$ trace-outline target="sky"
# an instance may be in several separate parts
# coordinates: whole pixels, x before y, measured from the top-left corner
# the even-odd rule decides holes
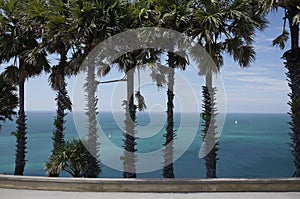
[[[243,113],[287,113],[289,109],[287,103],[289,99],[287,95],[289,91],[285,75],[286,71],[281,58],[284,51],[276,47],[271,46],[272,40],[278,36],[282,30],[282,23],[283,13],[281,9],[277,13],[273,12],[268,15],[270,23],[268,28],[261,32],[256,32],[255,42],[256,60],[250,68],[242,69],[228,56],[224,54],[224,65],[221,69],[219,77],[215,77],[218,90],[217,101],[218,109],[228,112]],[[195,68],[191,67],[182,72],[178,71],[175,77],[176,81],[174,90],[175,94],[175,111],[196,112],[200,112],[202,96],[201,93],[201,88],[204,84],[204,78],[199,76]],[[43,74],[26,82],[25,107],[27,111],[55,111],[55,92],[50,89],[48,82],[48,74]],[[124,83],[117,83],[113,84],[100,84],[98,88],[98,96],[99,100],[98,111],[123,111],[122,102],[126,97],[126,88]],[[159,89],[152,82],[147,72],[141,71],[141,92],[144,96],[149,111],[166,111],[166,88]],[[74,110],[84,110],[84,102],[78,99],[80,76],[67,79],[69,96],[75,101],[80,101],[74,104]],[[123,74],[114,69],[107,77],[101,79],[100,81],[122,78]],[[137,77],[134,82],[137,86]],[[52,59],[52,64],[56,61]],[[287,45],[286,51],[290,45]],[[3,64],[0,69],[3,70]]]

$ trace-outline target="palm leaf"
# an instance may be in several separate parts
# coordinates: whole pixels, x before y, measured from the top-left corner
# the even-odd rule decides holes
[[[293,19],[292,25],[298,25],[300,21],[300,14],[296,14]]]
[[[18,84],[19,76],[19,68],[13,65],[6,67],[4,72],[2,73],[4,77],[12,83],[16,85]]]
[[[144,97],[141,95],[140,91],[137,91],[135,95],[136,99],[137,97],[138,103],[138,109],[140,112],[146,110],[147,108]]]
[[[111,70],[111,67],[107,64],[108,65],[104,65],[101,67],[100,68],[98,71],[98,76],[102,77],[107,75],[107,73],[108,75]]]
[[[16,115],[16,112],[13,110],[17,107],[18,103],[18,98],[15,92],[16,91],[16,87],[8,80],[5,78],[3,74],[1,74],[0,77],[0,122],[3,121],[5,122],[6,119],[10,120],[14,119],[11,117],[14,115]],[[1,123],[0,125],[0,130],[1,128]]]
[[[243,67],[249,67],[251,63],[255,61],[255,52],[253,48],[253,46],[245,45],[240,48],[240,52],[238,60],[237,60],[240,66]]]
[[[284,29],[283,33],[273,40],[272,45],[274,46],[278,46],[281,48],[279,49],[284,49],[285,47],[285,45],[287,41],[289,38],[289,33],[285,30]]]

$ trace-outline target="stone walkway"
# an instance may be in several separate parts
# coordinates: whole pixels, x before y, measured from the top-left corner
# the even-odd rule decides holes
[[[274,199],[293,199],[300,198],[300,189],[299,192],[276,193],[272,192],[268,193],[256,193],[258,192],[250,193],[245,192],[241,193],[115,193],[101,192],[103,193],[95,192],[70,192],[48,191],[27,190],[11,189],[0,189],[0,199],[63,199],[94,199],[98,198],[105,199],[164,199],[265,199],[269,198]]]

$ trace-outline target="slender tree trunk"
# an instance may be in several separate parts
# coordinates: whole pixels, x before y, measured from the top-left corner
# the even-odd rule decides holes
[[[85,174],[85,177],[92,178],[96,178],[97,176],[101,171],[100,166],[99,168],[98,153],[99,152],[98,147],[99,145],[97,141],[98,140],[97,127],[97,104],[98,100],[96,95],[98,83],[95,78],[95,66],[93,65],[89,65],[87,69],[87,75],[85,88],[87,93],[87,110],[86,114],[88,117],[88,138],[87,142],[88,156],[88,166],[87,170]]]
[[[174,131],[174,112],[173,114],[174,104],[173,102],[174,98],[174,81],[175,71],[174,73],[175,68],[174,64],[175,60],[173,52],[169,52],[168,55],[169,68],[170,68],[168,75],[168,82],[167,99],[168,97],[167,106],[167,124],[164,147],[164,160],[163,177],[166,178],[175,178],[174,171],[173,161],[174,143],[174,136],[175,138]]]
[[[203,86],[203,99],[204,97],[203,109],[202,118],[204,123],[203,126],[204,127],[203,132],[203,138],[205,149],[206,156],[204,157],[206,168],[206,177],[209,178],[215,178],[217,177],[216,173],[217,157],[217,149],[218,151],[217,145],[216,132],[215,119],[216,115],[215,110],[216,112],[215,105],[215,90],[212,86],[212,75],[207,73],[206,78],[206,86]]]
[[[285,52],[283,56],[286,60],[285,65],[288,70],[287,75],[289,81],[289,85],[291,89],[289,106],[290,105],[291,109],[289,114],[291,115],[291,122],[289,122],[292,132],[291,134],[290,132],[292,153],[295,167],[294,177],[300,177],[300,60],[299,37],[299,24],[294,24],[292,23],[294,15],[297,13],[296,10],[288,10],[288,17],[290,25],[291,39],[291,50]]]
[[[20,58],[19,78],[19,105],[18,118],[16,122],[17,126],[17,130],[16,137],[17,140],[16,151],[15,168],[14,175],[23,175],[24,170],[26,161],[25,159],[26,153],[26,138],[27,140],[26,133],[26,117],[24,108],[24,104],[25,80],[24,68],[23,64],[24,64],[22,60]]]
[[[291,49],[296,53],[299,48],[299,24],[293,24],[293,20],[294,16],[298,13],[297,12],[296,10],[292,11],[289,11],[288,17],[289,21],[290,30],[291,34]]]
[[[127,70],[126,74],[127,76],[127,95],[126,114],[126,118],[124,122],[125,124],[125,132],[126,130],[124,144],[125,148],[124,153],[123,167],[124,167],[123,177],[126,178],[136,178],[136,159],[135,155],[136,149],[135,150],[136,142],[135,134],[136,116],[136,107],[134,104],[134,66],[130,67],[131,70]]]
[[[52,136],[53,142],[53,148],[52,153],[50,157],[50,159],[55,156],[56,152],[58,148],[59,147],[64,144],[64,134],[65,126],[64,128],[65,121],[65,117],[66,115],[65,110],[70,108],[71,107],[69,97],[68,98],[66,87],[67,85],[65,81],[65,69],[67,57],[66,56],[67,52],[61,52],[60,54],[61,56],[60,60],[61,59],[60,63],[58,67],[58,74],[59,76],[57,84],[60,86],[57,88],[57,95],[56,99],[57,103],[56,117],[54,123],[55,128],[53,132],[53,138]],[[58,177],[60,173],[50,173],[49,176],[52,177]]]
[[[64,105],[63,107],[64,102],[63,100],[65,93],[66,93],[64,88],[62,87],[58,90],[57,95],[57,107],[55,123],[55,130],[53,136],[53,154],[57,151],[58,147],[62,145],[64,142],[64,134],[63,132],[65,128],[64,127],[65,119],[64,121],[65,114]]]

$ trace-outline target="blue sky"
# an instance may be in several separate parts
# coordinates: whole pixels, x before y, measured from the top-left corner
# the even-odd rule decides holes
[[[255,40],[256,41],[255,50],[257,54],[256,61],[250,68],[244,69],[239,68],[236,64],[229,59],[227,59],[225,64],[221,71],[226,91],[228,104],[227,109],[230,112],[253,112],[286,113],[289,109],[287,103],[289,99],[287,95],[289,91],[285,73],[287,72],[283,64],[284,60],[281,59],[283,51],[276,47],[271,47],[272,40],[280,34],[282,30],[282,20],[283,14],[281,9],[278,13],[270,13],[268,17],[270,21],[269,27],[263,32],[257,32]],[[288,43],[286,50],[291,46]]]
[[[284,113],[288,112],[289,108],[287,104],[288,100],[287,95],[289,91],[287,84],[284,65],[281,57],[284,51],[271,46],[272,40],[281,33],[283,12],[280,10],[276,13],[270,13],[268,17],[270,21],[269,27],[262,32],[257,32],[255,39],[255,50],[257,54],[256,61],[250,68],[242,69],[229,57],[225,55],[225,62],[218,79],[223,81],[226,98],[226,108],[227,112],[266,113]],[[184,108],[185,111],[190,112],[198,111],[201,107],[201,87],[204,83],[203,77],[199,77],[195,69],[190,68],[186,71],[177,73],[175,92],[176,96],[175,111],[180,111]],[[47,75],[42,75],[26,82],[26,110],[31,111],[55,111],[55,93],[50,88],[47,81]],[[125,98],[125,83],[119,83],[117,84],[107,84],[99,86],[99,111],[111,111],[113,106],[115,111],[122,111],[121,103]],[[142,74],[141,90],[146,99],[148,110],[155,111],[166,111],[166,105],[165,88],[159,90],[151,83],[149,78]],[[70,96],[73,97],[75,77],[68,80],[68,91]],[[104,79],[115,79],[124,75],[115,71]],[[190,102],[191,94],[196,100],[199,107],[195,110],[195,104]],[[224,98],[222,98],[220,103],[223,103]],[[187,90],[187,83],[189,88]]]

